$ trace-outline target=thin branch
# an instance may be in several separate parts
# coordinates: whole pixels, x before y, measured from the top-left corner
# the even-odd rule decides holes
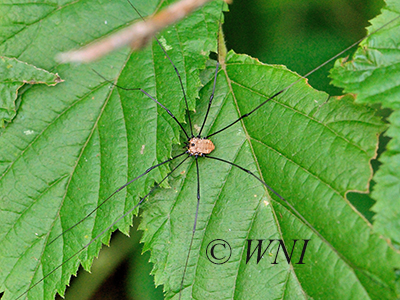
[[[105,38],[77,50],[67,52],[58,54],[56,59],[62,63],[73,62],[78,62],[87,63],[98,59],[113,51],[128,45],[134,50],[142,49],[155,35],[159,31],[168,26],[177,22],[185,17],[211,0],[182,0],[169,6],[157,14],[152,16],[145,20],[140,21]],[[228,0],[224,0],[225,2],[229,2]]]

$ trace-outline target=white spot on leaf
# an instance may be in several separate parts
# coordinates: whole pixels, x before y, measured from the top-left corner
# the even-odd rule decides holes
[[[195,124],[193,126],[196,132],[199,133],[201,128],[199,125]]]
[[[34,131],[32,130],[25,130],[24,133],[26,135],[30,135],[34,133]]]
[[[164,37],[160,37],[159,40],[162,45],[166,51],[173,49],[173,47],[167,44],[166,39]]]

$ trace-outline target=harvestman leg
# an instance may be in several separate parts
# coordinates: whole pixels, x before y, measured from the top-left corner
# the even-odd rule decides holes
[[[223,128],[205,137],[208,139],[208,138],[221,132],[224,131],[238,122],[244,118],[247,117],[260,108],[265,104],[279,95],[291,87],[292,86],[288,86],[288,87],[274,94],[274,95],[267,99],[251,111],[250,112],[240,116],[239,118]],[[295,84],[297,82],[296,80]]]
[[[195,156],[196,167],[197,175],[197,203],[195,217],[192,233],[191,239],[190,241],[189,250],[187,255],[185,264],[184,268],[184,272],[182,278],[179,293],[179,299],[181,299],[182,292],[183,288],[184,280],[186,273],[190,255],[191,250],[197,225],[197,221],[199,208],[200,202],[200,177],[199,173],[198,156]]]
[[[168,109],[155,98],[153,97],[144,90],[141,88],[125,88],[118,85],[107,79],[99,73],[96,70],[92,69],[94,72],[104,80],[107,82],[120,89],[128,91],[140,91],[152,100],[158,105],[164,109],[175,121],[181,128],[185,134],[188,140],[189,138],[190,140],[189,136],[186,131],[183,127],[182,125],[172,113],[169,109]]]
[[[372,35],[395,21],[400,18],[400,15],[370,33],[352,44],[329,59],[309,72],[278,92],[273,95],[260,104],[250,112],[240,116],[239,118],[231,123],[225,127],[205,137],[207,139],[212,136],[217,134],[227,129],[241,120],[246,117],[247,117],[260,108],[268,102],[276,97],[285,91],[289,89],[303,79],[307,78],[309,76],[329,63],[337,58],[357,45]]]
[[[197,203],[194,222],[192,233],[191,240],[190,239],[189,250],[186,259],[180,287],[179,294],[179,299],[181,299],[184,281],[190,256],[190,254],[196,230],[200,201],[200,174],[198,162],[198,156],[196,155],[195,157],[197,177]],[[203,121],[202,126],[199,132],[198,137],[200,137],[205,124],[214,98],[216,85],[216,81],[219,68],[219,62],[217,62],[217,64],[214,77],[213,88],[212,94],[210,96],[207,111]]]
[[[249,174],[255,178],[260,182],[268,189],[281,199],[286,205],[288,205],[295,215],[299,218],[312,230],[326,243],[329,245],[334,249],[332,245],[310,224],[290,203],[271,187],[259,177],[249,170],[242,167],[232,162],[219,158],[211,156],[208,156],[210,155],[204,157],[220,161],[231,165],[238,168],[243,171]]]
[[[200,130],[198,136],[200,139],[202,131],[204,127],[209,113],[214,96],[215,92],[216,84],[217,75],[219,68],[219,62],[217,62],[217,66],[216,67],[214,79],[212,95],[211,93],[207,109],[206,114],[204,119]]]
[[[91,240],[77,252],[67,259],[54,269],[39,280],[35,284],[31,285],[29,289],[19,296],[16,300],[19,299],[26,294],[32,289],[57,270],[77,255],[87,248],[94,242],[115,225],[120,221],[130,214],[145,201],[149,195],[163,183],[167,178],[187,160],[191,156],[188,156],[184,159],[175,167],[158,183],[143,197],[140,200],[136,205],[127,212],[121,216],[105,229],[102,231],[95,237]],[[179,156],[183,155],[185,152],[179,155]]]
[[[189,112],[189,111],[188,103],[186,93],[183,84],[181,76],[177,68],[167,53],[167,52],[164,47],[160,42],[157,37],[154,37],[160,47],[170,62],[174,69],[176,74],[177,74],[180,84],[183,95],[185,101],[186,109]],[[141,14],[136,8],[130,1],[131,0],[127,0],[128,2],[131,6],[133,8],[143,21],[145,21],[145,20]],[[191,137],[194,137],[193,132],[191,118],[189,113],[188,114],[188,120],[190,128],[191,133]],[[189,139],[188,135],[185,133],[188,138]],[[181,127],[183,130],[182,126]]]
[[[72,226],[61,233],[48,243],[48,245],[52,244],[55,241],[60,237],[80,224],[88,218],[95,212],[104,204],[109,200],[116,194],[122,190],[135,181],[147,174],[152,170],[179,157],[185,154],[185,152],[182,153],[169,159],[165,161],[155,165],[149,168],[143,173],[135,178],[126,183],[115,191],[103,201],[94,209],[87,215],[77,223]]]

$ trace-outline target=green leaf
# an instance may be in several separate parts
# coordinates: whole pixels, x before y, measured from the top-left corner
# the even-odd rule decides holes
[[[324,299],[391,299],[396,298],[393,265],[399,265],[399,256],[377,235],[372,233],[370,225],[344,197],[348,190],[366,191],[371,172],[369,161],[375,154],[376,134],[384,128],[371,109],[353,104],[353,97],[330,98],[325,93],[315,91],[303,81],[271,101],[241,123],[212,138],[217,148],[211,155],[223,158],[261,175],[267,184],[288,200],[313,227],[307,226],[294,212],[250,175],[227,164],[199,158],[201,197],[195,237],[184,282],[183,298],[205,299],[211,297],[217,299],[233,298],[270,299],[286,297]],[[155,264],[156,284],[164,284],[168,299],[176,296],[179,291],[184,266],[189,245],[196,207],[196,168],[193,160],[171,179],[172,189],[160,192],[146,204],[141,227],[144,231],[143,240],[152,251],[152,260]],[[215,132],[298,79],[297,75],[280,66],[268,66],[248,57],[229,52],[226,64],[219,73],[216,92],[206,132]],[[246,264],[246,239],[283,239],[291,248],[293,239],[311,239],[306,265],[286,264],[283,254],[278,265],[272,264],[278,245],[269,250],[274,255],[263,259],[257,266],[254,261]],[[233,248],[232,259],[224,265],[212,265],[206,255],[207,245],[216,238],[225,239]],[[198,113],[194,116],[195,124],[201,124],[213,83],[211,79],[202,91],[202,97],[198,104]],[[300,258],[301,248],[296,248],[294,257]]]
[[[53,58],[60,52],[81,46],[129,24],[134,19],[139,18],[128,2],[124,0],[110,2],[100,1],[61,3],[21,3],[17,5],[1,4],[9,13],[1,25],[9,30],[4,31],[0,52],[39,67],[57,71],[66,81],[60,85],[49,88],[34,86],[22,94],[20,110],[13,123],[3,131],[0,140],[0,218],[2,225],[0,231],[0,291],[5,291],[4,299],[13,299],[25,292],[48,273],[54,272],[26,294],[29,299],[53,299],[56,292],[63,294],[71,275],[75,273],[80,263],[88,270],[102,243],[108,243],[111,232],[117,228],[127,233],[132,222],[132,213],[84,251],[54,271],[56,267],[73,255],[93,238],[101,233],[120,216],[132,208],[139,197],[149,191],[149,187],[167,173],[168,166],[156,170],[128,189],[129,197],[124,190],[96,212],[94,216],[51,244],[53,239],[79,221],[116,189],[158,161],[167,160],[173,144],[179,141],[179,128],[162,109],[138,91],[122,93],[94,73],[93,69],[110,79],[119,77],[121,86],[130,87],[141,87],[172,109],[179,120],[184,121],[185,107],[181,101],[182,93],[173,68],[156,43],[142,52],[130,56],[127,48],[90,65],[58,65]],[[210,50],[216,50],[216,39],[221,3],[213,2],[195,13],[183,23],[162,33],[171,47],[171,57],[182,74],[183,82],[192,110],[200,86],[199,69],[204,68]],[[158,4],[154,1],[135,5],[144,16],[152,13]],[[34,18],[20,19],[21,14]],[[197,33],[193,41],[193,29]],[[29,130],[30,136],[23,133]]]
[[[81,263],[88,270],[102,243],[107,244],[112,230],[119,229],[127,234],[132,221],[131,214],[105,233],[105,229],[126,212],[180,161],[158,168],[116,195],[89,218],[50,244],[55,237],[78,222],[120,186],[144,172],[147,168],[183,151],[179,141],[186,141],[179,127],[164,110],[140,92],[117,89],[95,74],[92,68],[107,78],[118,80],[118,85],[127,88],[142,88],[172,111],[188,131],[187,115],[181,89],[174,70],[157,43],[140,52],[130,55],[126,49],[111,55],[92,65],[57,65],[53,58],[59,52],[74,48],[126,26],[136,16],[127,1],[86,1],[5,6],[20,13],[9,13],[4,22],[9,22],[0,51],[4,54],[59,73],[66,81],[54,87],[34,86],[23,94],[19,114],[0,136],[0,290],[5,292],[3,299],[15,299],[48,274],[55,271],[27,292],[27,299],[52,299],[57,291],[61,294]],[[400,256],[372,231],[371,226],[345,198],[346,191],[353,190],[366,191],[371,174],[369,161],[375,154],[378,133],[385,128],[372,110],[355,104],[352,97],[329,98],[327,94],[315,91],[303,80],[240,122],[212,138],[217,148],[212,155],[235,163],[255,173],[289,202],[313,227],[308,226],[293,210],[250,175],[231,165],[205,158],[199,158],[201,197],[196,231],[183,284],[182,298],[293,299],[392,299],[396,297],[394,268],[400,268]],[[168,179],[170,188],[157,190],[143,205],[142,222],[144,249],[151,251],[156,283],[163,284],[166,297],[178,299],[196,212],[197,175],[194,158],[190,158]],[[200,70],[205,68],[209,51],[216,51],[217,31],[220,18],[221,2],[213,1],[174,27],[166,29],[158,37],[168,45],[168,54],[180,72],[189,101],[195,134],[201,125],[212,89],[215,64],[210,61],[199,80]],[[229,52],[218,74],[215,97],[204,132],[211,133],[225,126],[299,78],[284,67],[263,65],[250,57]],[[253,259],[246,265],[246,239],[283,239],[290,252],[294,240],[310,239],[303,265],[297,264],[302,248],[295,246],[292,265],[287,263],[282,252],[278,255],[278,264],[272,264],[279,244],[274,244],[258,265]],[[207,258],[206,249],[209,242],[218,238],[228,241],[233,251],[229,263],[214,266]],[[158,3],[134,3],[144,15],[152,14]],[[76,256],[70,257],[100,233],[102,237]],[[16,18],[22,13],[30,17],[23,21]],[[27,136],[22,133],[28,128],[35,133]],[[68,259],[62,268],[54,269]],[[200,99],[196,101],[201,83]]]
[[[374,230],[391,239],[398,249],[400,245],[400,204],[398,195],[400,190],[400,133],[399,129],[400,123],[400,51],[399,46],[400,19],[395,19],[400,16],[400,4],[396,1],[386,1],[388,5],[379,16],[371,21],[372,26],[368,28],[368,32],[373,34],[363,42],[350,62],[341,61],[336,63],[336,68],[332,70],[333,83],[339,87],[343,87],[345,92],[357,94],[357,102],[361,103],[372,104],[378,103],[393,110],[392,114],[388,119],[390,127],[386,133],[392,139],[387,146],[386,152],[380,158],[381,165],[374,178],[377,183],[371,196],[377,201],[373,209],[377,213],[374,217]],[[395,20],[380,30],[379,32],[373,33],[391,20]]]
[[[56,84],[62,81],[60,77],[56,74],[53,74],[45,70],[37,68],[34,66],[18,60],[14,58],[0,57],[0,72],[1,76],[0,83],[0,127],[3,127],[5,122],[10,122],[16,115],[16,102],[18,91],[25,83],[34,84],[44,83],[51,86]],[[26,134],[30,134],[28,131]]]

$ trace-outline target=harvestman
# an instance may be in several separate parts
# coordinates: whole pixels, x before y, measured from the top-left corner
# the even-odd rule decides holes
[[[252,176],[278,197],[306,224],[322,239],[328,243],[310,223],[286,200],[277,192],[251,171],[225,159],[210,155],[215,148],[214,144],[209,138],[224,131],[245,118],[249,116],[270,101],[327,64],[358,44],[363,40],[399,18],[397,17],[351,45],[322,64],[298,79],[288,86],[271,96],[248,113],[244,114],[221,129],[202,137],[202,133],[208,117],[215,93],[216,84],[220,63],[217,62],[214,76],[212,92],[210,96],[206,113],[203,120],[202,125],[197,135],[193,135],[193,127],[186,94],[180,74],[177,68],[167,53],[167,51],[157,38],[155,39],[173,67],[178,78],[185,102],[190,133],[188,133],[172,112],[154,97],[141,88],[127,88],[119,86],[108,80],[94,70],[93,71],[105,80],[118,88],[129,91],[139,91],[148,97],[169,114],[169,115],[179,126],[187,139],[186,146],[186,151],[162,162],[152,166],[135,178],[131,180],[119,188],[103,201],[83,219],[57,236],[49,242],[49,245],[87,219],[98,209],[116,194],[154,169],[159,167],[187,154],[187,156],[181,161],[164,177],[156,184],[151,189],[136,205],[115,221],[72,256],[66,260],[56,268],[30,287],[27,291],[20,295],[17,299],[20,298],[50,275],[85,249],[116,224],[130,214],[142,204],[152,192],[156,189],[191,156],[195,159],[197,178],[197,202],[191,238],[180,285],[179,300],[181,297],[186,273],[197,224],[197,219],[201,200],[200,177],[198,159],[203,158],[215,160],[228,164],[245,172]],[[140,17],[143,18],[137,9],[127,0]]]

